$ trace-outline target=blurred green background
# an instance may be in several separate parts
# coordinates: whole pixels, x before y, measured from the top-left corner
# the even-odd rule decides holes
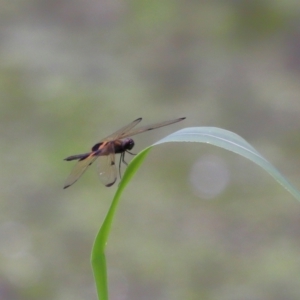
[[[188,118],[183,122],[135,137],[135,153],[176,129],[192,126],[217,126],[236,132],[247,140],[298,187],[300,172],[300,120],[300,1],[247,1],[205,1],[55,0],[2,1],[0,13],[0,104],[1,122],[0,299],[11,300],[27,299],[62,300],[97,299],[89,259],[93,240],[104,218],[117,186],[107,188],[102,185],[93,166],[71,189],[63,190],[63,184],[74,164],[62,161],[67,156],[85,152],[100,139],[133,120],[143,116],[143,125],[184,116]],[[152,151],[124,194],[114,225],[107,249],[110,299],[127,300],[151,299],[265,300],[300,299],[300,204],[265,172],[245,159],[211,146],[187,143],[158,146]]]

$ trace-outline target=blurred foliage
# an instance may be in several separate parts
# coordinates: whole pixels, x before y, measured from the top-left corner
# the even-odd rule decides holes
[[[135,1],[105,0],[2,1],[0,13],[0,77],[1,151],[0,298],[8,300],[29,299],[97,299],[89,259],[92,243],[108,208],[115,188],[108,189],[101,185],[94,170],[90,170],[70,189],[62,190],[63,183],[73,164],[62,161],[64,157],[85,151],[100,139],[137,117],[144,117],[144,124],[184,116],[188,117],[185,123],[142,135],[135,139],[137,152],[174,129],[190,126],[217,126],[236,132],[247,140],[297,186],[300,167],[299,158],[300,30],[299,1],[194,1]],[[280,186],[251,163],[224,151],[207,146],[192,147],[164,145],[152,152],[124,195],[107,249],[111,299],[242,299],[263,300],[300,299],[298,258],[299,248],[299,204]],[[205,158],[208,154],[222,160],[229,177],[226,187],[209,201],[195,190],[189,174],[198,159]]]

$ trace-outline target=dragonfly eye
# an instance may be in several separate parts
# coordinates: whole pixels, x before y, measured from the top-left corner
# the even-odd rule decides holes
[[[127,150],[131,150],[134,146],[134,141],[131,139],[129,139],[127,143],[127,148],[126,146]]]

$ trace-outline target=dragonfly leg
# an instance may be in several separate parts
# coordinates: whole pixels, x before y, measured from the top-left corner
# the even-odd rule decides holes
[[[121,165],[122,161],[127,167],[128,165],[128,164],[125,160],[125,152],[122,152],[120,157],[119,166],[119,171],[120,179],[122,178],[121,173]],[[130,152],[130,151],[127,150],[125,151],[132,155],[137,155],[135,154]]]
[[[132,155],[137,155],[127,150],[126,151],[126,152]]]
[[[127,167],[128,164],[125,160],[125,152],[122,152],[120,157],[119,166],[119,170],[120,180],[122,178],[121,173],[121,165],[122,161]]]

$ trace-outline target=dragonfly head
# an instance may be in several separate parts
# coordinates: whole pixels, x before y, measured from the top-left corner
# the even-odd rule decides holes
[[[128,138],[124,140],[124,148],[127,150],[131,150],[134,146],[135,144],[133,140],[134,139]]]

